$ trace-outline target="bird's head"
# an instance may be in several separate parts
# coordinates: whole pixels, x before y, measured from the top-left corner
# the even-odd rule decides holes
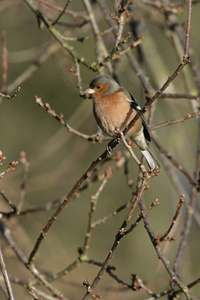
[[[106,75],[100,75],[96,77],[91,81],[91,82],[88,89],[84,92],[86,96],[88,95],[92,98],[94,99],[100,97],[113,93],[119,90],[120,87],[116,81],[110,77]]]

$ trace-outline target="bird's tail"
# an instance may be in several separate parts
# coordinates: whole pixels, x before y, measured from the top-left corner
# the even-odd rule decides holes
[[[153,155],[150,151],[149,149],[145,150],[141,150],[142,153],[146,159],[148,164],[151,169],[155,169],[155,167],[161,168],[160,167],[160,166],[156,159],[155,159]]]

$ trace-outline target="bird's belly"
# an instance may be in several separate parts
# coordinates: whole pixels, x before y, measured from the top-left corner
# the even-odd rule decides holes
[[[122,131],[125,127],[131,120],[131,112],[130,110],[130,114],[116,107],[111,110],[106,108],[106,106],[102,107],[102,106],[95,105],[94,108],[94,115],[98,125],[101,129],[103,132],[112,137],[116,136],[115,130],[118,129]]]

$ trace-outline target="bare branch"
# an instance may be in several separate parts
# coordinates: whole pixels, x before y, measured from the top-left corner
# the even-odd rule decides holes
[[[176,212],[174,218],[173,216],[173,220],[169,228],[165,234],[161,237],[157,238],[157,241],[155,241],[159,244],[160,242],[168,240],[171,241],[173,240],[173,236],[171,239],[169,236],[169,235],[172,230],[172,229],[174,226],[179,214],[180,214],[180,211],[181,207],[185,200],[185,195],[183,194],[180,198],[179,204],[178,204]]]
[[[68,0],[63,9],[58,16],[54,22],[53,21],[51,25],[54,26],[58,23],[65,12],[69,4],[72,0]]]
[[[162,123],[151,127],[151,130],[153,130],[161,128],[166,126],[173,125],[178,123],[183,122],[186,120],[196,117],[200,115],[200,112],[196,112],[198,113],[188,114],[183,117],[173,120],[172,120],[165,122]]]
[[[9,277],[7,270],[6,264],[5,263],[3,254],[2,249],[0,244],[0,266],[2,274],[3,274],[4,280],[6,287],[8,295],[8,299],[13,300],[15,299],[13,292],[11,283]]]

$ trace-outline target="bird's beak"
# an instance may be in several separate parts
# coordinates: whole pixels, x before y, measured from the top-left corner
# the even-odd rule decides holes
[[[94,89],[88,88],[89,89],[85,90],[84,94],[87,95],[91,95],[95,93]]]

